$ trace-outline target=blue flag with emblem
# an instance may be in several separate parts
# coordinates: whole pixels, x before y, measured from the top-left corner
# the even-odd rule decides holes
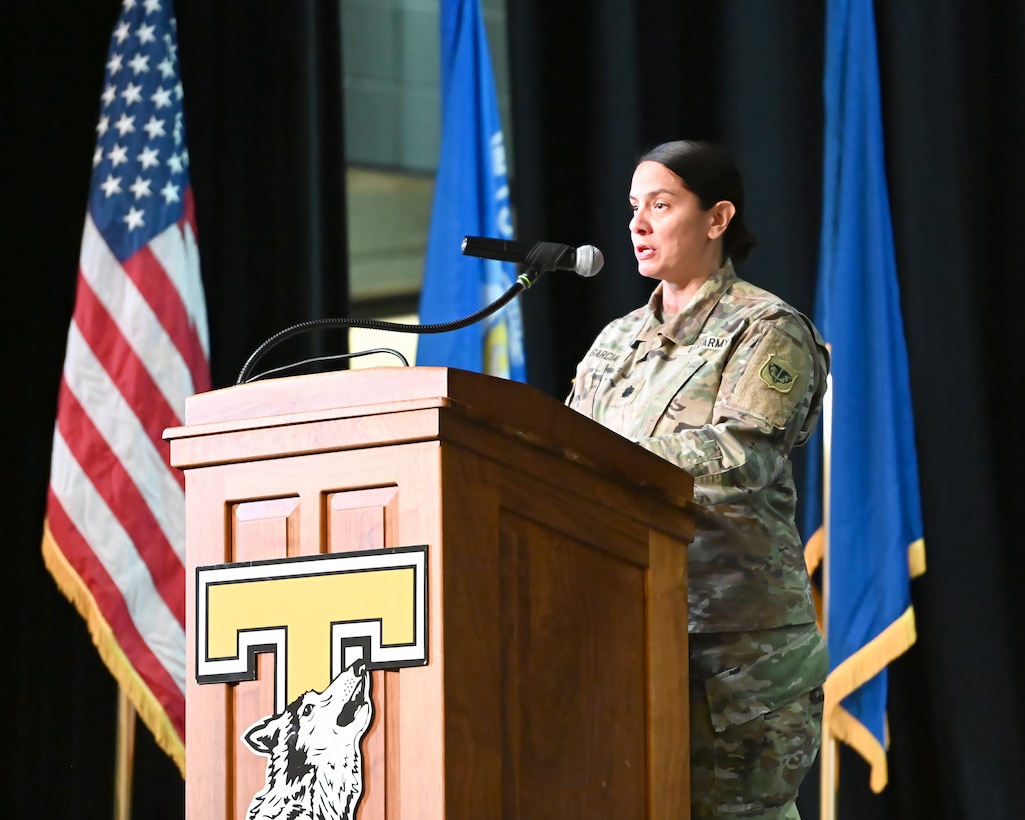
[[[910,386],[885,169],[876,36],[872,0],[829,0],[827,7],[823,216],[815,320],[832,352],[830,391],[823,428],[809,452],[807,504],[808,562],[814,569],[824,554],[823,615],[830,657],[825,716],[833,736],[854,748],[871,766],[870,786],[878,793],[887,785],[887,665],[914,644],[916,633],[910,581],[926,568]]]
[[[513,264],[462,256],[461,246],[464,235],[512,239],[513,233],[505,151],[488,45],[479,0],[441,0],[442,107],[442,144],[436,181],[419,316],[420,323],[441,324],[471,316],[506,292],[516,280],[517,270]],[[517,299],[490,317],[460,330],[419,336],[416,359],[418,365],[450,366],[525,382],[526,374],[521,315]]]

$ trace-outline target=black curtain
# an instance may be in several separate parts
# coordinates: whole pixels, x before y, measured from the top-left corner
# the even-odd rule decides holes
[[[254,349],[278,331],[309,319],[348,316],[348,296],[340,4],[326,0],[305,0],[283,4],[256,4],[239,0],[176,0],[180,52],[202,268],[207,291],[212,341],[212,373],[215,386],[232,385]],[[345,333],[303,333],[281,344],[258,363],[257,371],[306,357],[346,351]]]
[[[888,172],[914,399],[929,570],[913,587],[920,639],[890,670],[890,785],[880,796],[869,793],[867,767],[844,749],[841,756],[840,818],[1008,820],[1022,815],[1023,713],[1016,696],[1025,675],[1015,587],[1023,566],[1013,531],[1025,447],[1016,426],[1023,353],[1016,308],[1025,302],[1017,255],[1025,198],[1025,7],[1014,0],[898,2],[877,5]],[[523,297],[531,382],[552,395],[564,397],[576,362],[603,323],[646,300],[649,285],[635,274],[627,233],[627,191],[636,156],[656,142],[685,136],[721,140],[733,149],[746,176],[750,223],[761,241],[741,273],[812,312],[821,206],[823,13],[822,3],[569,0],[508,0],[514,189],[519,237],[599,246],[607,267],[593,280],[549,273]],[[84,624],[43,568],[39,550],[57,389],[72,303],[105,54],[118,8],[116,0],[60,0],[5,8],[1,32],[5,221],[8,293],[3,335],[10,365],[3,411],[9,458],[3,493],[9,539],[2,602],[11,647],[1,690],[10,715],[4,816],[23,818],[103,818],[112,816],[116,688],[89,641]],[[180,55],[216,388],[231,385],[252,350],[278,330],[310,318],[348,315],[339,4],[316,0],[279,4],[178,0]],[[134,815],[147,818],[182,817],[182,784],[177,770],[140,727],[135,772]],[[345,349],[343,334],[306,334],[281,346],[263,364]],[[801,797],[803,817],[818,818],[817,772]]]

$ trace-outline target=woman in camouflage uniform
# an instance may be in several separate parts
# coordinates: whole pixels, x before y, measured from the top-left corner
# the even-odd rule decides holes
[[[641,157],[632,179],[630,231],[640,274],[659,282],[646,305],[607,325],[579,366],[567,404],[693,474],[698,531],[688,551],[690,659],[691,781],[693,818],[798,818],[795,796],[819,749],[823,683],[828,670],[825,644],[816,625],[810,585],[795,521],[796,493],[789,459],[792,448],[805,442],[818,419],[828,371],[828,352],[812,322],[780,298],[739,278],[734,270],[756,242],[744,223],[743,184],[735,164],[724,148],[706,143],[679,141],[662,144]]]

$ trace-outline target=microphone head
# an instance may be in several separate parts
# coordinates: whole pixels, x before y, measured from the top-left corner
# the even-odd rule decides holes
[[[574,270],[579,275],[585,277],[591,277],[598,273],[602,268],[604,264],[604,258],[602,252],[596,247],[592,245],[587,245],[576,248]]]

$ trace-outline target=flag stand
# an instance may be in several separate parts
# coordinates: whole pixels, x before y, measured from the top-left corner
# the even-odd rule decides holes
[[[119,686],[118,691],[117,716],[117,729],[115,759],[115,785],[114,820],[131,820],[131,803],[133,764],[136,727],[136,713],[123,688]]]

